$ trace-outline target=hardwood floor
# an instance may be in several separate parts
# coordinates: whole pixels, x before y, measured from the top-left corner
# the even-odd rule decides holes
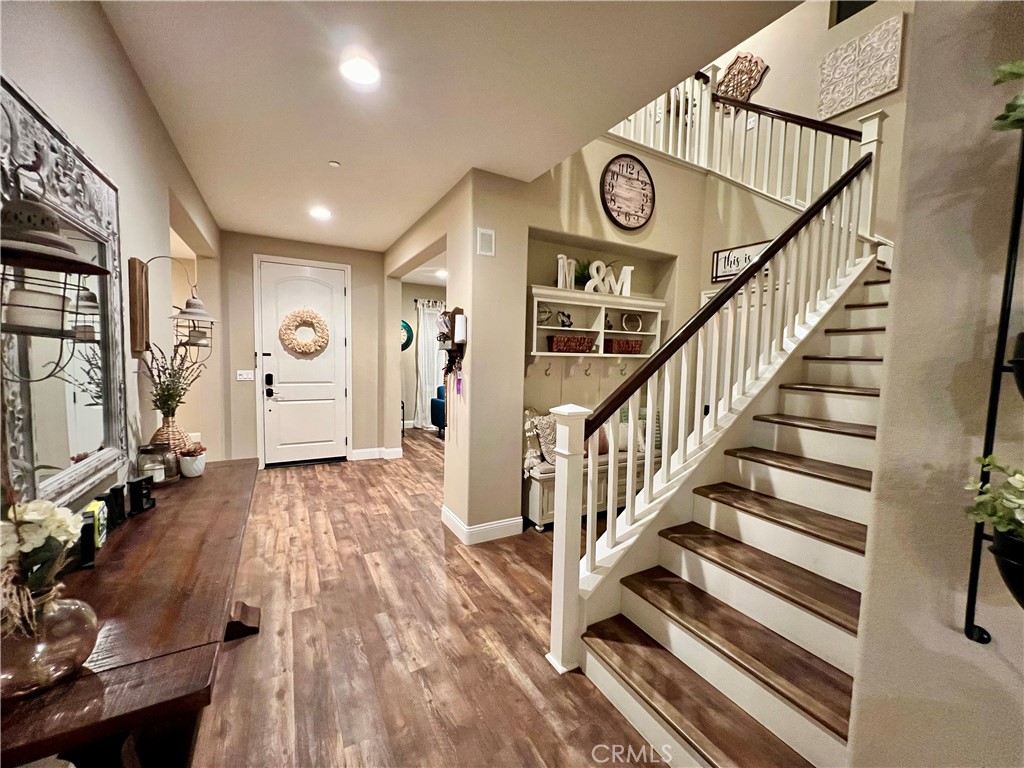
[[[273,469],[259,473],[252,512],[245,535],[235,597],[263,609],[260,635],[225,644],[211,704],[203,714],[193,766],[567,766],[623,764],[609,759],[610,749],[591,754],[596,745],[619,745],[639,756],[644,741],[579,671],[560,677],[544,658],[549,634],[551,534],[528,529],[523,535],[472,547],[463,546],[440,522],[444,445],[430,432],[407,429],[403,459]]]

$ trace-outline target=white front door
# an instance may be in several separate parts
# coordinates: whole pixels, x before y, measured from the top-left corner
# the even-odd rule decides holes
[[[348,453],[347,384],[347,268],[318,267],[270,261],[257,261],[259,290],[257,294],[259,325],[257,332],[258,385],[261,392],[265,464],[346,457]],[[318,352],[302,353],[286,348],[281,337],[281,324],[295,310],[312,310],[325,322],[329,337],[326,346]],[[311,341],[315,335],[313,328],[303,324],[294,331],[298,342]]]

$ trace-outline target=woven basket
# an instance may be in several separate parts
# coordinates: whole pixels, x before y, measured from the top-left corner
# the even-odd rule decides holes
[[[549,352],[560,353],[585,354],[592,352],[594,344],[594,339],[589,336],[571,335],[547,336]]]
[[[186,432],[177,425],[174,416],[164,416],[161,427],[155,432],[149,442],[152,444],[161,443],[167,444],[178,454],[192,447],[193,443]]]
[[[604,340],[604,354],[631,355],[637,355],[642,353],[642,349],[643,341],[639,339],[632,339],[610,338]]]

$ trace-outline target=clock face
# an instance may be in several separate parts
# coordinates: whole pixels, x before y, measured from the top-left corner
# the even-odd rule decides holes
[[[402,320],[401,323],[401,350],[407,350],[412,344],[414,335],[411,326],[406,321]]]
[[[655,202],[655,192],[652,178],[644,163],[632,155],[622,154],[611,159],[604,169],[601,180],[601,198],[604,209],[609,217],[618,227],[628,230],[635,230],[644,226],[653,214]]]

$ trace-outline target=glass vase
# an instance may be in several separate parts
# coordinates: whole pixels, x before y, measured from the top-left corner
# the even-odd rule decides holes
[[[17,629],[0,639],[0,698],[7,699],[23,696],[45,689],[79,670],[89,657],[96,643],[98,632],[98,622],[95,612],[86,602],[74,599],[52,598],[43,600],[36,608],[36,628],[33,635]]]

